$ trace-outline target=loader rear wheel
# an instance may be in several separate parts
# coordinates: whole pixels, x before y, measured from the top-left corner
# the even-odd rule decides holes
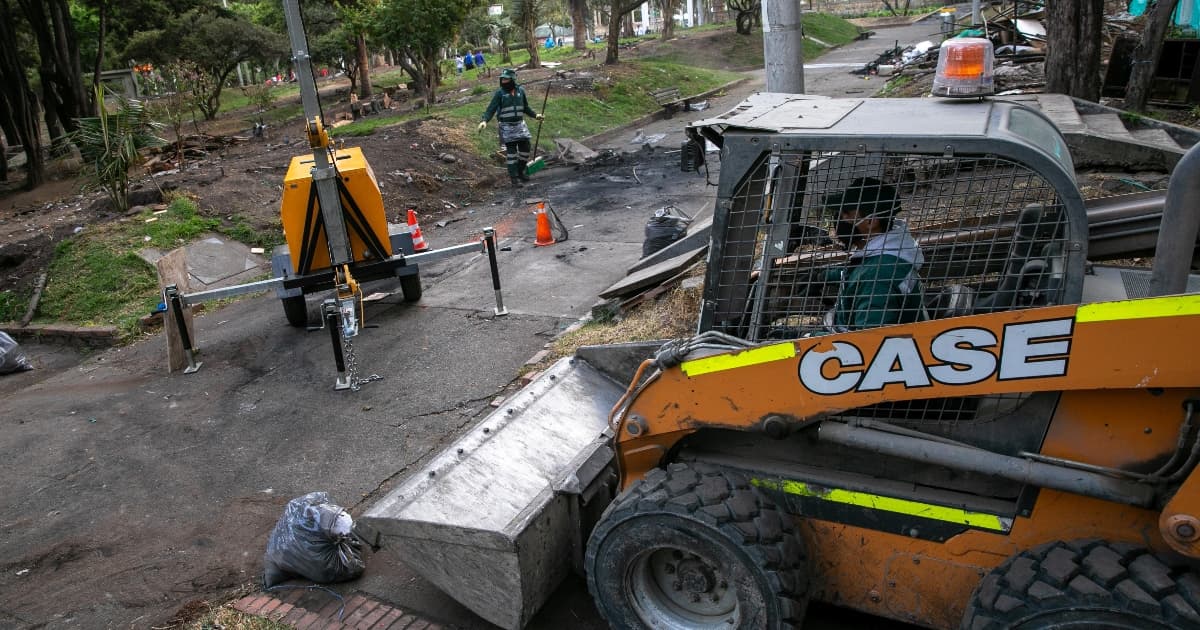
[[[985,577],[976,588],[962,623],[963,630],[1140,630],[1200,630],[1200,577],[1183,566],[1135,545],[1094,540],[1048,543],[1016,555]]]
[[[419,274],[413,274],[400,277],[400,284],[404,302],[416,302],[420,300],[422,296],[422,288]]]
[[[306,327],[308,324],[308,314],[307,303],[304,296],[283,297],[281,300],[286,318],[289,324],[294,327]]]
[[[589,588],[603,617],[615,628],[723,629],[762,629],[799,628],[807,607],[808,579],[804,546],[789,520],[739,474],[713,466],[672,464],[665,470],[653,470],[610,504],[589,539],[585,560]]]

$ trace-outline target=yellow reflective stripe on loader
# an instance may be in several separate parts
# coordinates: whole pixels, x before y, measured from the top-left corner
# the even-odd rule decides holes
[[[1011,520],[990,514],[965,511],[961,509],[930,504],[861,492],[832,488],[814,488],[802,482],[787,480],[779,481],[759,479],[752,479],[751,483],[758,487],[782,491],[789,494],[844,504],[965,525],[982,529],[1004,532],[1011,530]]]
[[[723,354],[682,362],[680,367],[684,373],[690,377],[786,359],[795,358],[795,347],[792,342],[782,343],[759,347],[732,354]]]
[[[1168,317],[1200,314],[1200,295],[1171,296],[1089,304],[1080,306],[1077,310],[1076,321],[1080,323],[1109,321],[1129,319]]]

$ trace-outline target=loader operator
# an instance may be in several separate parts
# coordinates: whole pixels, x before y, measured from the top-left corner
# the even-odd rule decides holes
[[[531,149],[530,132],[524,121],[526,115],[542,120],[543,116],[535,112],[528,103],[525,92],[517,83],[515,69],[504,69],[499,77],[500,87],[494,94],[478,126],[478,130],[482,131],[493,116],[497,116],[500,141],[505,147],[507,169],[513,186],[522,186],[524,182],[529,180],[526,168]]]
[[[919,246],[910,233],[905,220],[894,217],[900,207],[896,188],[871,177],[854,179],[846,189],[829,195],[822,201],[825,209],[836,216],[836,238],[850,253],[849,261],[843,266],[828,270],[825,281],[839,286],[834,308],[826,317],[827,332],[843,332],[887,325],[913,322],[926,319],[919,275],[924,259]]]

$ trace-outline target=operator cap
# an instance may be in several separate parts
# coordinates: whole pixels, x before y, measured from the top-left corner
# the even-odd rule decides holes
[[[860,218],[872,218],[891,217],[898,211],[900,204],[897,191],[894,187],[874,177],[855,178],[845,189],[827,195],[822,202],[826,211],[839,214],[845,211],[855,211]]]

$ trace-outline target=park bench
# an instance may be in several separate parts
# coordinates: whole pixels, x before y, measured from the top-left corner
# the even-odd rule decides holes
[[[650,94],[654,99],[657,104],[663,107],[667,118],[671,118],[676,112],[687,108],[689,104],[689,99],[681,98],[679,87],[668,87],[652,91]]]

